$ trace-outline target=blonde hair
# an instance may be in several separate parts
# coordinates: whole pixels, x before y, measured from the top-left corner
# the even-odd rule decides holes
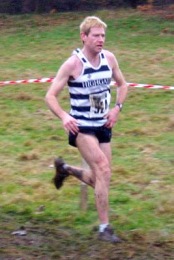
[[[89,16],[87,17],[86,17],[80,25],[80,33],[82,33],[82,32],[86,34],[87,36],[89,33],[91,28],[94,27],[101,27],[105,29],[107,28],[106,22],[105,24],[100,18],[99,18],[95,16]]]

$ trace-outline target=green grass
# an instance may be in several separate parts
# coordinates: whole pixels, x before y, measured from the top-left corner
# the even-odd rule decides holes
[[[91,232],[98,225],[97,214],[95,208],[93,191],[88,188],[88,211],[84,212],[80,208],[80,183],[71,177],[60,191],[56,191],[51,182],[54,171],[50,166],[57,155],[61,155],[70,163],[80,166],[81,160],[78,151],[67,144],[67,137],[62,128],[61,122],[54,117],[48,109],[44,101],[44,97],[49,83],[41,84],[9,85],[0,88],[0,106],[1,110],[0,131],[0,159],[1,163],[0,174],[0,224],[3,236],[1,253],[3,257],[21,257],[24,252],[31,259],[36,259],[36,254],[45,259],[63,259],[63,253],[66,249],[68,259],[89,259],[89,255],[92,259],[116,259],[110,258],[109,251],[119,255],[120,249],[125,255],[117,259],[129,259],[130,253],[137,259],[155,259],[157,252],[159,259],[165,259],[165,252],[169,252],[168,259],[172,259],[172,247],[174,228],[173,216],[174,212],[173,186],[174,180],[173,174],[174,162],[174,116],[173,112],[174,102],[174,94],[172,90],[156,90],[131,88],[119,121],[113,131],[112,146],[113,150],[112,177],[110,193],[110,213],[111,223],[132,249],[131,253],[124,244],[113,250],[109,245],[104,249],[99,247]],[[90,13],[60,14],[54,15],[45,15],[1,16],[0,20],[2,27],[0,42],[1,46],[0,53],[1,58],[0,75],[0,80],[11,80],[50,77],[55,75],[59,66],[71,53],[73,49],[81,45],[79,38],[79,22]],[[116,54],[121,68],[128,82],[147,83],[165,85],[173,85],[174,38],[173,34],[174,22],[165,20],[159,16],[152,16],[129,10],[104,11],[93,12],[104,19],[108,25],[106,47]],[[29,249],[28,244],[20,242],[21,250],[15,251],[10,233],[22,225],[29,229],[32,236],[26,239],[42,241],[38,250],[34,246]],[[65,109],[69,110],[67,89],[61,93],[62,104]],[[3,243],[9,246],[8,251],[3,247]],[[60,231],[60,238],[58,246],[57,235]],[[157,244],[163,246],[156,251]],[[138,238],[143,244],[139,247]],[[49,235],[47,240],[44,231]],[[147,250],[148,243],[152,246]],[[163,32],[167,27],[167,33]],[[38,231],[32,231],[35,227]]]

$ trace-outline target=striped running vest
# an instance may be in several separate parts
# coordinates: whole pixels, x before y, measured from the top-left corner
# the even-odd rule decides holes
[[[84,55],[80,49],[76,49],[73,53],[79,58],[83,65],[83,69],[81,75],[76,79],[70,79],[68,82],[69,91],[70,95],[70,102],[71,106],[70,115],[75,118],[78,122],[78,126],[93,127],[98,127],[103,126],[106,122],[104,116],[108,113],[110,104],[111,97],[110,92],[110,84],[112,76],[112,71],[108,64],[108,62],[103,52],[100,53],[100,63],[97,68],[93,67]]]

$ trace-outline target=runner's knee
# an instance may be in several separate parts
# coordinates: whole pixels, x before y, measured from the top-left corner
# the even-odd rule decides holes
[[[111,175],[111,171],[110,166],[108,161],[104,156],[103,158],[99,158],[95,161],[95,165],[96,179],[100,180],[101,181],[107,182],[107,184],[110,180]]]

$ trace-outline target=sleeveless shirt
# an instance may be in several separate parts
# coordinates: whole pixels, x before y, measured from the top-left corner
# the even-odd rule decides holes
[[[82,74],[76,79],[69,79],[68,83],[70,98],[70,102],[71,106],[70,115],[75,118],[78,122],[79,128],[80,126],[91,127],[98,127],[103,126],[106,122],[108,120],[103,117],[108,113],[110,104],[111,97],[110,92],[110,84],[112,76],[112,71],[105,56],[103,51],[99,54],[100,58],[100,63],[98,67],[93,67],[84,55],[80,49],[76,49],[73,53],[79,58],[83,65]]]

